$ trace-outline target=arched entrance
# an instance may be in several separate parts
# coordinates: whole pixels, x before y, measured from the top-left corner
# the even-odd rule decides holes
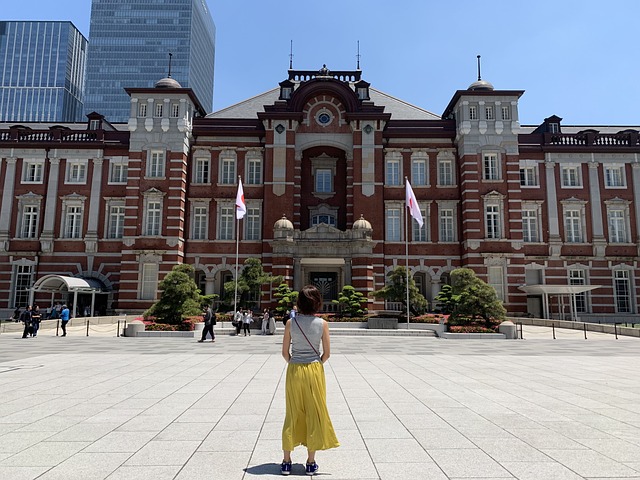
[[[71,277],[56,275],[47,275],[37,280],[31,289],[29,304],[33,305],[37,295],[44,292],[50,293],[50,304],[53,305],[55,301],[60,301],[68,305],[74,316],[93,316],[97,314],[101,315],[106,313],[108,295],[109,293],[104,285],[98,280],[93,278]]]

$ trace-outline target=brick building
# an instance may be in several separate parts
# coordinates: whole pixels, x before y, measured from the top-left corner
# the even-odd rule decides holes
[[[268,272],[284,276],[294,289],[311,282],[322,287],[328,302],[346,283],[365,293],[381,288],[390,269],[405,264],[405,220],[408,224],[409,267],[422,293],[431,302],[456,266],[468,266],[495,288],[510,313],[589,318],[629,318],[637,315],[640,200],[640,148],[638,127],[569,127],[554,115],[535,127],[520,126],[517,105],[523,90],[498,90],[481,80],[455,93],[441,117],[374,89],[361,78],[361,71],[331,71],[324,67],[318,71],[291,70],[277,88],[207,116],[192,91],[169,78],[160,80],[154,88],[130,88],[131,112],[128,124],[113,124],[97,113],[89,114],[87,123],[1,125],[0,132],[0,264],[0,309],[28,303],[30,293],[42,305],[58,298],[81,306],[93,303],[97,311],[141,311],[157,297],[157,282],[177,263],[187,262],[196,268],[196,280],[205,293],[219,293],[234,274],[236,234],[240,237],[239,261],[258,256]],[[422,228],[405,215],[405,176],[410,180],[426,222]],[[237,233],[234,202],[239,175],[243,181],[247,212]],[[383,309],[384,305],[370,297],[369,309]],[[262,298],[265,304],[272,302],[269,292]]]

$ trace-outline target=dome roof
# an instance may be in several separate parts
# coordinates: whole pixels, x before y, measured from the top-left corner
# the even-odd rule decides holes
[[[468,88],[468,90],[477,91],[491,91],[495,89],[491,83],[484,80],[480,80],[473,82]]]
[[[286,218],[286,215],[283,215],[282,218],[277,221],[274,225],[274,229],[294,230],[294,227],[291,221]]]
[[[352,227],[352,230],[372,230],[372,226],[364,217],[362,213],[361,216],[356,222],[355,221]]]
[[[182,88],[182,86],[174,79],[170,77],[165,77],[167,78],[163,78],[156,82],[155,87],[156,88]]]

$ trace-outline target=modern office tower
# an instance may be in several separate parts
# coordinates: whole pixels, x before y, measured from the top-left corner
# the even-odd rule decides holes
[[[124,88],[152,88],[159,78],[167,76],[169,72],[169,53],[172,54],[170,75],[183,87],[193,90],[206,111],[212,111],[213,96],[215,42],[215,26],[205,0],[97,0],[93,0],[90,25],[90,42],[87,72],[87,86],[85,104],[87,113],[94,111],[103,115],[111,122],[125,122],[129,119],[130,99]]]
[[[0,120],[12,122],[71,122],[83,120],[83,97],[87,48],[87,40],[70,21],[1,21],[0,26]]]

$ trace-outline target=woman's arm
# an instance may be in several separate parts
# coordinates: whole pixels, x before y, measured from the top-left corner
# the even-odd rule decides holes
[[[291,357],[290,349],[291,339],[290,326],[290,322],[285,323],[285,330],[283,339],[282,352],[283,357],[287,363],[290,361]]]
[[[324,320],[322,340],[322,344],[323,352],[321,358],[322,363],[325,363],[329,359],[330,355],[330,339],[328,323]]]

